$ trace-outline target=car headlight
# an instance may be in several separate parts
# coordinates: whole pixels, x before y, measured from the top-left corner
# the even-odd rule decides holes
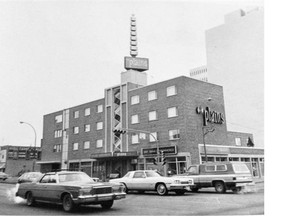
[[[181,181],[179,180],[174,180],[174,184],[181,184]]]
[[[90,195],[91,193],[90,194],[91,189],[89,188],[83,188],[79,190],[79,196],[81,196]]]

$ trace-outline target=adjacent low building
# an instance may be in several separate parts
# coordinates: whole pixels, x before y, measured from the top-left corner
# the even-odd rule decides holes
[[[41,148],[39,147],[33,148],[35,147],[25,146],[18,146],[6,145],[0,147],[0,171],[4,172],[12,176],[16,176],[22,171],[40,171],[40,166],[36,164],[36,161],[40,161],[41,157]]]

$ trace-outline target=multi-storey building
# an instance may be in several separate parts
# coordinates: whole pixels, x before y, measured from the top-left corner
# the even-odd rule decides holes
[[[228,130],[248,132],[253,133],[255,146],[264,147],[264,26],[263,9],[259,8],[254,10],[248,11],[239,10],[226,15],[224,24],[217,26],[206,31],[206,40],[207,68],[209,76],[209,82],[223,86],[224,90],[227,124]]]
[[[198,67],[190,70],[190,77],[194,78],[195,79],[203,81],[208,82],[208,75],[207,66],[200,66],[202,67]]]
[[[45,115],[43,123],[42,158],[40,162],[42,172],[58,169],[81,169],[90,175],[104,179],[111,173],[125,174],[128,170],[141,169],[158,169],[165,174],[169,169],[175,173],[182,173],[191,163],[201,163],[205,161],[244,161],[259,168],[263,162],[263,149],[247,147],[246,141],[249,137],[253,140],[252,134],[234,133],[227,132],[223,91],[221,86],[182,76],[147,86],[147,75],[145,71],[149,66],[148,58],[137,58],[136,34],[133,30],[135,25],[135,17],[131,18],[131,57],[125,57],[125,67],[127,71],[121,73],[121,81],[119,85],[105,89],[105,98]],[[166,165],[160,161],[155,166],[155,159],[161,153],[166,159]],[[234,138],[238,140],[235,144]]]

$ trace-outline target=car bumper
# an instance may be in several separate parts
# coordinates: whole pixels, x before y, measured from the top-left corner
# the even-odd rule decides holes
[[[194,187],[194,185],[192,184],[171,184],[169,189],[172,190],[185,190],[190,191],[192,187],[193,189]]]
[[[79,204],[85,204],[96,203],[100,203],[104,201],[117,200],[122,199],[126,197],[126,193],[111,193],[107,194],[101,194],[85,196],[80,196],[78,197],[73,199],[74,203]]]

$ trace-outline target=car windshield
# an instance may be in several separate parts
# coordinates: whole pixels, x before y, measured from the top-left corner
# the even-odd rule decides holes
[[[147,171],[145,172],[147,177],[160,177],[162,176],[158,173],[154,171]]]
[[[249,169],[246,164],[238,163],[234,163],[233,166],[235,173],[250,173]]]
[[[59,181],[60,183],[65,182],[73,182],[77,181],[84,182],[94,182],[93,179],[92,179],[85,173],[67,173],[63,174],[59,174]]]

